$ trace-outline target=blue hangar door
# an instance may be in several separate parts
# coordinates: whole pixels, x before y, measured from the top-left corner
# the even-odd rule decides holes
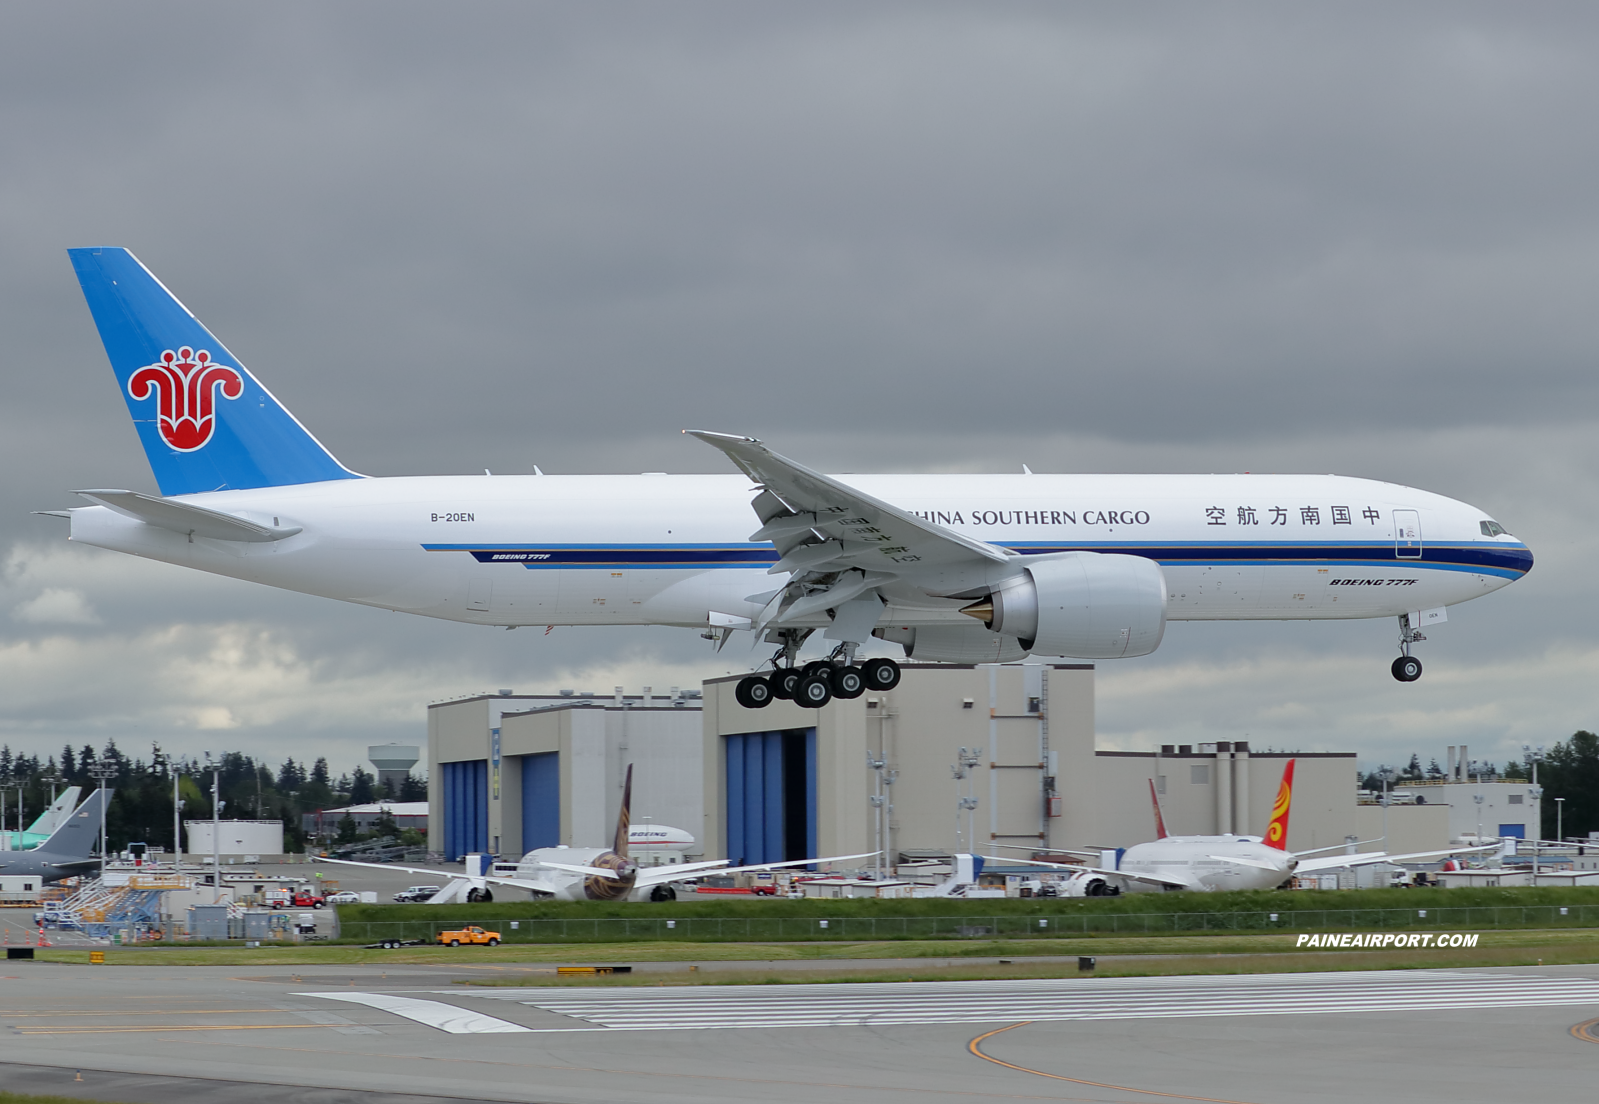
[[[522,756],[521,798],[522,802],[522,847],[524,852],[544,847],[553,847],[560,844],[560,813],[559,798],[560,788],[558,751]]]
[[[724,738],[726,781],[725,831],[727,842],[726,856],[736,865],[786,861],[816,856],[817,839],[816,729],[809,728],[733,735]]]
[[[440,764],[443,781],[443,842],[446,861],[459,861],[465,854],[487,852],[488,846],[488,760],[470,760]]]

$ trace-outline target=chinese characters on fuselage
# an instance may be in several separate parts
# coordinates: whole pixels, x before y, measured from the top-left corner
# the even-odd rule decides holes
[[[1294,508],[1275,506],[1263,509],[1251,506],[1238,506],[1234,511],[1222,506],[1211,506],[1204,509],[1207,526],[1226,526],[1233,524],[1240,526],[1288,526],[1293,513],[1297,511],[1297,523],[1302,526],[1319,526],[1326,522],[1334,526],[1356,526],[1357,521],[1351,507],[1344,505],[1333,505],[1324,509],[1320,506],[1305,505]],[[1359,514],[1359,522],[1374,526],[1381,521],[1381,511],[1367,505]]]

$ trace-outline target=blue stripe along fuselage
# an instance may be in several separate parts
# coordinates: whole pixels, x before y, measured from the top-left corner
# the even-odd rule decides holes
[[[1400,556],[1392,542],[1209,542],[1201,544],[1138,542],[1088,542],[1073,544],[1050,542],[994,543],[1025,556],[1074,551],[1087,551],[1145,556],[1167,566],[1209,566],[1337,564],[1354,567],[1415,568],[1483,573],[1509,579],[1519,578],[1531,569],[1534,557],[1525,545],[1494,542],[1428,545],[1417,555]],[[468,552],[480,563],[519,564],[530,569],[701,569],[765,567],[777,562],[778,555],[770,544],[609,544],[488,545],[452,544],[423,544],[424,550]]]

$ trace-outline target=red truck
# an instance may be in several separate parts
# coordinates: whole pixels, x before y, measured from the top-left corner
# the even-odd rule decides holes
[[[293,890],[277,889],[266,891],[266,902],[272,909],[289,908],[306,908],[321,909],[324,905],[324,897],[316,893],[308,886]]]

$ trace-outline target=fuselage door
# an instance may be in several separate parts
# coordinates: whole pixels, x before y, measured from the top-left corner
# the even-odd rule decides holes
[[[1421,558],[1423,549],[1418,510],[1393,510],[1395,533],[1396,557],[1401,558]]]

